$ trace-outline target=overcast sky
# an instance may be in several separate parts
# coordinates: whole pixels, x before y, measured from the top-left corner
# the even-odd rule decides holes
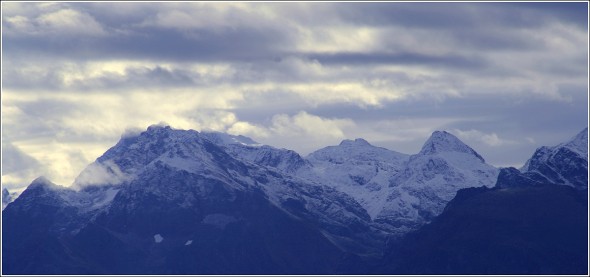
[[[116,143],[126,130],[144,128],[163,121],[178,129],[213,130],[245,135],[265,144],[295,150],[303,155],[345,139],[364,138],[374,145],[414,155],[434,130],[448,130],[472,147],[494,166],[521,166],[539,146],[557,144],[572,137],[588,125],[588,3],[115,3],[2,3],[2,184],[10,189],[26,186],[36,177],[42,175],[61,185],[69,185],[81,170]]]

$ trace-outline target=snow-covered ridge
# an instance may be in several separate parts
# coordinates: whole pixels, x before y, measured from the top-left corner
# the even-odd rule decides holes
[[[587,159],[588,155],[588,128],[586,128],[572,138],[567,142],[559,145],[557,146],[561,146],[566,147],[584,157]]]
[[[567,141],[554,146],[542,146],[536,149],[536,150],[532,157],[528,160],[526,162],[524,166],[520,168],[520,172],[526,172],[530,170],[534,170],[534,168],[531,168],[531,161],[541,161],[545,162],[553,155],[562,148],[566,148],[572,151],[577,154],[582,158],[588,160],[588,128],[586,128]]]
[[[251,139],[251,138],[240,135],[236,136],[224,133],[218,132],[201,132],[201,135],[212,142],[219,145],[227,145],[236,144],[255,147],[262,146],[261,144]]]
[[[549,182],[556,184],[568,185],[576,188],[583,189],[588,187],[588,128],[586,128],[568,141],[554,146],[544,146],[537,148],[532,156],[520,170],[523,174],[537,174],[544,178]]]

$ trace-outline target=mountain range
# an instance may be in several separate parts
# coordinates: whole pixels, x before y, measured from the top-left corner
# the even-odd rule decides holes
[[[414,240],[447,218],[456,219],[463,215],[455,209],[470,209],[458,198],[474,188],[484,191],[521,190],[526,192],[545,187],[572,190],[575,195],[587,193],[587,128],[569,141],[553,147],[540,147],[522,169],[508,168],[499,169],[487,164],[482,156],[448,132],[435,131],[417,154],[409,155],[374,146],[362,139],[345,140],[336,146],[329,146],[302,157],[294,151],[260,144],[247,137],[214,132],[200,132],[153,125],[140,134],[123,136],[119,142],[82,171],[70,187],[59,186],[42,177],[33,181],[21,195],[2,211],[3,274],[346,274],[412,272],[443,272],[440,268],[419,267],[420,254],[437,253],[427,251],[402,255],[421,242],[422,249],[430,249],[428,242],[441,240]],[[564,226],[578,226],[580,214],[574,220],[563,222]],[[473,216],[474,221],[490,215],[481,209],[481,217]],[[555,203],[572,200],[562,196]],[[511,207],[519,209],[517,200]],[[427,271],[411,271],[418,267]],[[492,198],[492,202],[505,200]]]

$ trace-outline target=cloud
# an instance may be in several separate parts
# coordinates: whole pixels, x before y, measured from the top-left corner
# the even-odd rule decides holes
[[[409,52],[403,53],[341,53],[334,54],[311,54],[307,57],[311,59],[317,60],[322,64],[334,64],[363,65],[383,64],[402,65],[407,65],[438,66],[454,68],[469,69],[479,69],[485,66],[486,62],[480,57],[466,57],[458,55],[448,55],[440,56]]]
[[[236,122],[229,128],[227,130],[228,133],[234,135],[240,135],[251,136],[259,138],[265,138],[270,136],[270,132],[266,128],[248,122],[240,121]]]
[[[461,130],[488,160],[498,164],[513,163],[526,159],[537,145],[553,145],[587,125],[587,4],[583,3],[114,3],[35,3],[11,2],[2,4],[2,116],[3,140],[38,161],[41,173],[62,184],[70,183],[79,170],[115,143],[128,128],[144,129],[155,122],[165,121],[176,128],[221,131],[252,136],[261,142],[306,153],[327,145],[339,144],[340,139],[362,137],[381,146],[407,153],[415,152],[434,129]],[[534,138],[535,143],[519,143],[526,137]]]
[[[80,11],[68,8],[64,8],[55,11],[51,11],[41,14],[36,17],[27,17],[22,15],[8,16],[3,20],[5,31],[7,36],[20,36],[24,34],[47,37],[52,36],[65,36],[69,37],[76,36],[102,36],[107,34],[101,24],[88,14]]]
[[[38,161],[33,158],[22,151],[13,145],[9,143],[3,143],[2,148],[2,162],[3,166],[2,171],[3,174],[12,174],[17,172],[25,168],[35,169],[39,167]]]
[[[308,113],[303,110],[295,115],[291,116],[284,114],[275,115],[272,119],[272,124],[270,128],[276,134],[284,136],[295,135],[308,135],[316,137],[323,137],[344,138],[343,128],[354,126],[354,122],[349,119],[325,119]]]
[[[63,9],[58,11],[49,13],[42,15],[36,19],[40,26],[42,31],[48,31],[50,35],[53,34],[82,35],[102,35],[106,34],[101,25],[89,15],[72,9]]]
[[[535,142],[534,138],[530,137],[525,137],[526,141],[532,144],[536,144],[536,140]]]
[[[266,123],[257,124],[242,120],[236,119],[234,123],[226,129],[218,130],[237,135],[243,135],[250,136],[255,140],[268,145],[294,150],[302,154],[306,154],[312,151],[330,144],[335,144],[348,137],[348,131],[353,129],[357,126],[354,121],[348,118],[326,118],[311,114],[305,111],[300,111],[293,115],[281,113],[273,115]]]
[[[82,188],[87,186],[110,185],[118,185],[131,180],[132,176],[130,176],[122,172],[118,166],[112,161],[105,161],[100,163],[96,162],[89,165],[80,173],[73,183],[72,187],[77,188]]]
[[[42,170],[42,166],[37,160],[10,143],[3,141],[2,144],[2,187],[13,188],[21,187],[27,184],[37,177],[38,172]]]
[[[102,152],[109,148],[100,146],[106,142],[99,143],[95,142],[76,143],[72,142],[63,143],[43,137],[38,139],[25,141],[18,141],[12,144],[16,147],[34,159],[37,163],[23,165],[18,171],[9,173],[3,173],[2,179],[4,184],[16,187],[22,187],[26,186],[34,179],[39,176],[45,176],[54,182],[61,185],[70,185],[73,179],[90,161]],[[5,146],[3,144],[3,152]]]
[[[281,148],[292,149],[304,155],[325,146],[336,144],[348,137],[348,130],[355,127],[355,122],[348,118],[326,118],[311,114],[305,111],[300,111],[294,115],[282,114],[273,115],[268,124],[252,125],[254,124],[238,124],[239,127],[249,126],[250,134],[255,140],[260,142],[266,144]],[[237,135],[238,128],[232,128],[231,131],[235,131]]]
[[[503,146],[507,144],[512,144],[517,143],[514,141],[502,139],[494,132],[490,133],[485,133],[478,130],[473,129],[465,131],[457,129],[452,130],[456,133],[459,138],[469,141],[474,141],[481,142],[489,146],[496,147]]]

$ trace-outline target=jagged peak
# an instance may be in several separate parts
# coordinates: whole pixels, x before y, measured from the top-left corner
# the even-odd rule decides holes
[[[348,145],[367,146],[371,146],[371,144],[367,141],[365,139],[359,138],[357,138],[353,140],[347,139],[344,140],[338,145],[343,146]]]
[[[434,131],[428,140],[424,144],[419,154],[424,155],[440,153],[445,152],[457,152],[471,154],[475,156],[483,162],[485,162],[483,158],[474,150],[459,139],[455,136],[445,131]]]

